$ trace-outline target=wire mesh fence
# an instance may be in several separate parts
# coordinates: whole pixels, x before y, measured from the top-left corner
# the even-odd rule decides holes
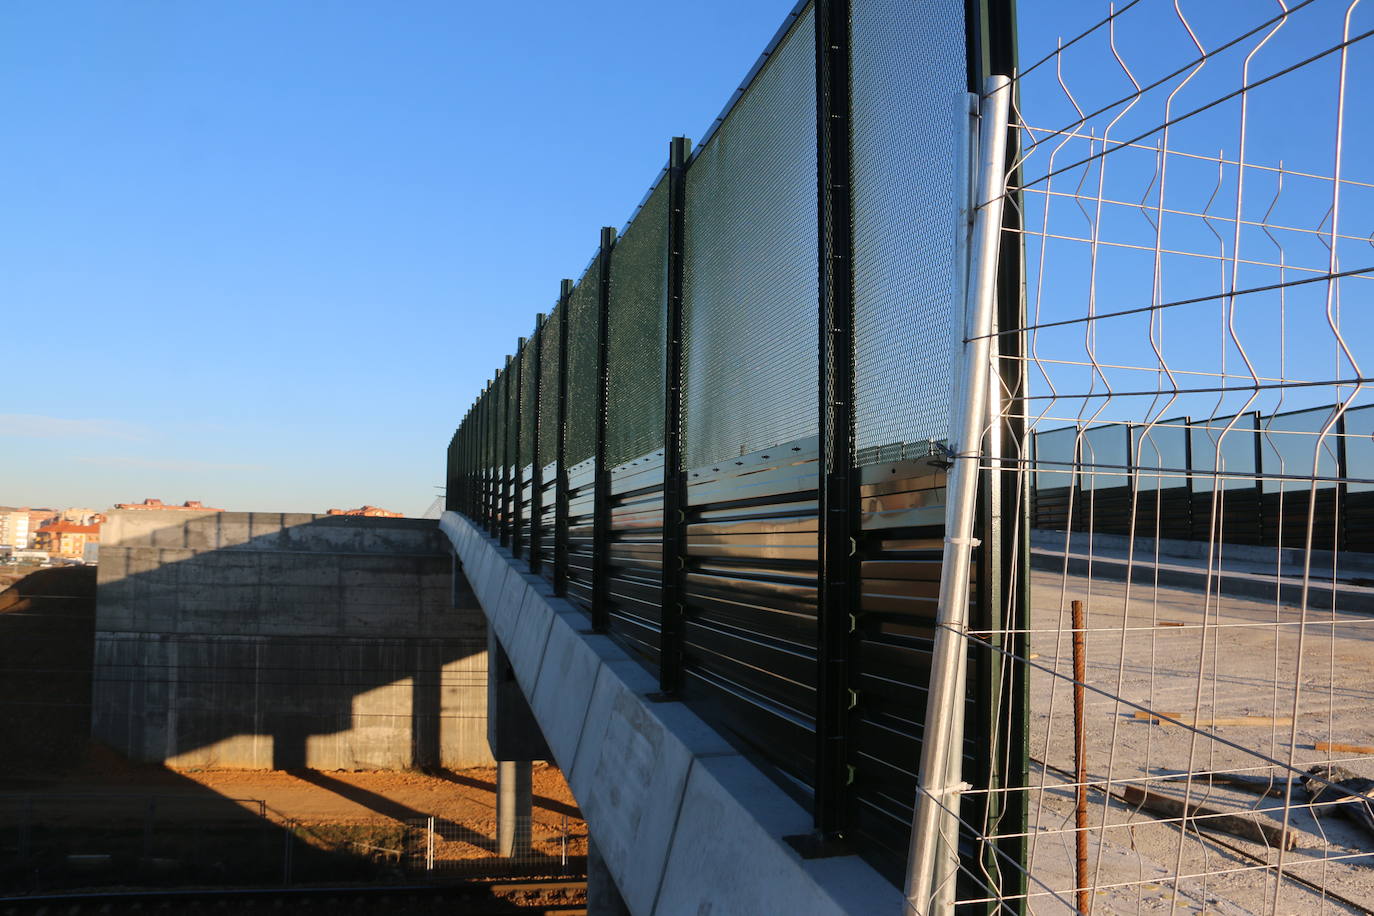
[[[545,823],[528,816],[517,816],[510,837],[493,839],[474,831],[468,826],[433,817],[406,821],[403,847],[398,853],[407,874],[425,878],[496,876],[564,876],[586,874],[587,839],[585,829],[576,831],[565,816],[559,824]]]
[[[1362,440],[1370,312],[1366,308],[1374,214],[1366,119],[1357,118],[1352,89],[1374,66],[1366,46],[1372,12],[1348,2],[1178,4],[1137,0],[1070,22],[1054,47],[1023,50],[1011,115],[1019,145],[1007,170],[1008,223],[1024,251],[1025,320],[996,328],[997,340],[1025,339],[1024,354],[1000,354],[1029,377],[1025,398],[994,397],[987,429],[1025,432],[982,447],[981,476],[1015,479],[1014,537],[1028,546],[1029,616],[1012,626],[967,631],[969,647],[990,649],[1029,681],[1029,778],[1026,787],[972,788],[1025,798],[1025,825],[960,815],[965,843],[1021,834],[1028,842],[1024,862],[961,860],[962,878],[934,891],[978,907],[1046,912],[1365,912],[1374,906],[1374,831],[1367,811],[1374,772],[1374,720],[1369,715],[1369,541],[1357,522],[1370,471]],[[1024,897],[989,875],[1010,867],[1024,873]]]

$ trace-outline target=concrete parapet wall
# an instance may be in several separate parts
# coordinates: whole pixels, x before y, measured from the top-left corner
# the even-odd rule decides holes
[[[568,779],[600,852],[630,910],[635,914],[734,913],[849,914],[898,913],[904,905],[899,891],[855,855],[805,860],[783,838],[811,832],[812,817],[690,710],[678,702],[655,702],[658,682],[607,637],[589,633],[587,617],[553,594],[547,583],[463,517],[447,512],[441,521],[540,726],[552,754]]]
[[[452,557],[434,521],[288,514],[115,511],[105,527],[99,570],[93,709],[93,735],[134,759],[182,766],[356,768],[389,768],[421,765],[470,766],[491,763],[486,741],[486,625],[471,596],[455,605]]]

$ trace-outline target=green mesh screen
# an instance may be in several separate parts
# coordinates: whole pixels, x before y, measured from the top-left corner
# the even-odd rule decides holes
[[[666,283],[667,207],[667,179],[661,181],[615,247],[611,265],[608,325],[608,389],[606,453],[609,468],[642,456],[662,446],[664,425]]]
[[[567,418],[565,426],[565,460],[569,468],[591,457],[595,449],[595,435],[598,379],[597,352],[600,258],[599,254],[569,297]]]
[[[558,427],[558,370],[560,325],[562,320],[561,308],[556,307],[545,324],[541,333],[540,366],[540,391],[537,464],[542,468],[556,460]]]
[[[684,294],[684,467],[694,467],[817,433],[818,250],[814,10],[807,9],[707,144],[697,154],[686,175]]]
[[[534,410],[538,363],[537,348],[540,340],[537,333],[528,340],[522,354],[521,375],[519,448],[518,466],[522,469],[534,462],[536,416]]]
[[[858,0],[853,4],[852,139],[855,348],[855,430],[860,464],[926,455],[930,440],[947,441],[955,320],[962,305],[956,241],[960,233],[967,113],[964,0],[931,0],[917,5],[905,0]]]

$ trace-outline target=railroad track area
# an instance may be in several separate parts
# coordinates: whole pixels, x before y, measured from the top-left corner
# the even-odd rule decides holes
[[[442,885],[368,887],[310,887],[249,890],[188,890],[49,895],[0,898],[0,916],[93,916],[97,914],[255,914],[310,913],[350,916],[416,916],[422,914],[459,913],[463,916],[535,916],[586,916],[586,881],[558,879],[552,880],[492,881]]]

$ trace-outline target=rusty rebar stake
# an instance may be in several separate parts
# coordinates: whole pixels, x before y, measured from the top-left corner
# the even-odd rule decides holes
[[[1088,914],[1090,898],[1087,885],[1088,857],[1087,769],[1084,721],[1086,662],[1084,608],[1081,601],[1073,600],[1071,604],[1073,675],[1074,746],[1076,794],[1075,817],[1077,910],[1082,914]]]

